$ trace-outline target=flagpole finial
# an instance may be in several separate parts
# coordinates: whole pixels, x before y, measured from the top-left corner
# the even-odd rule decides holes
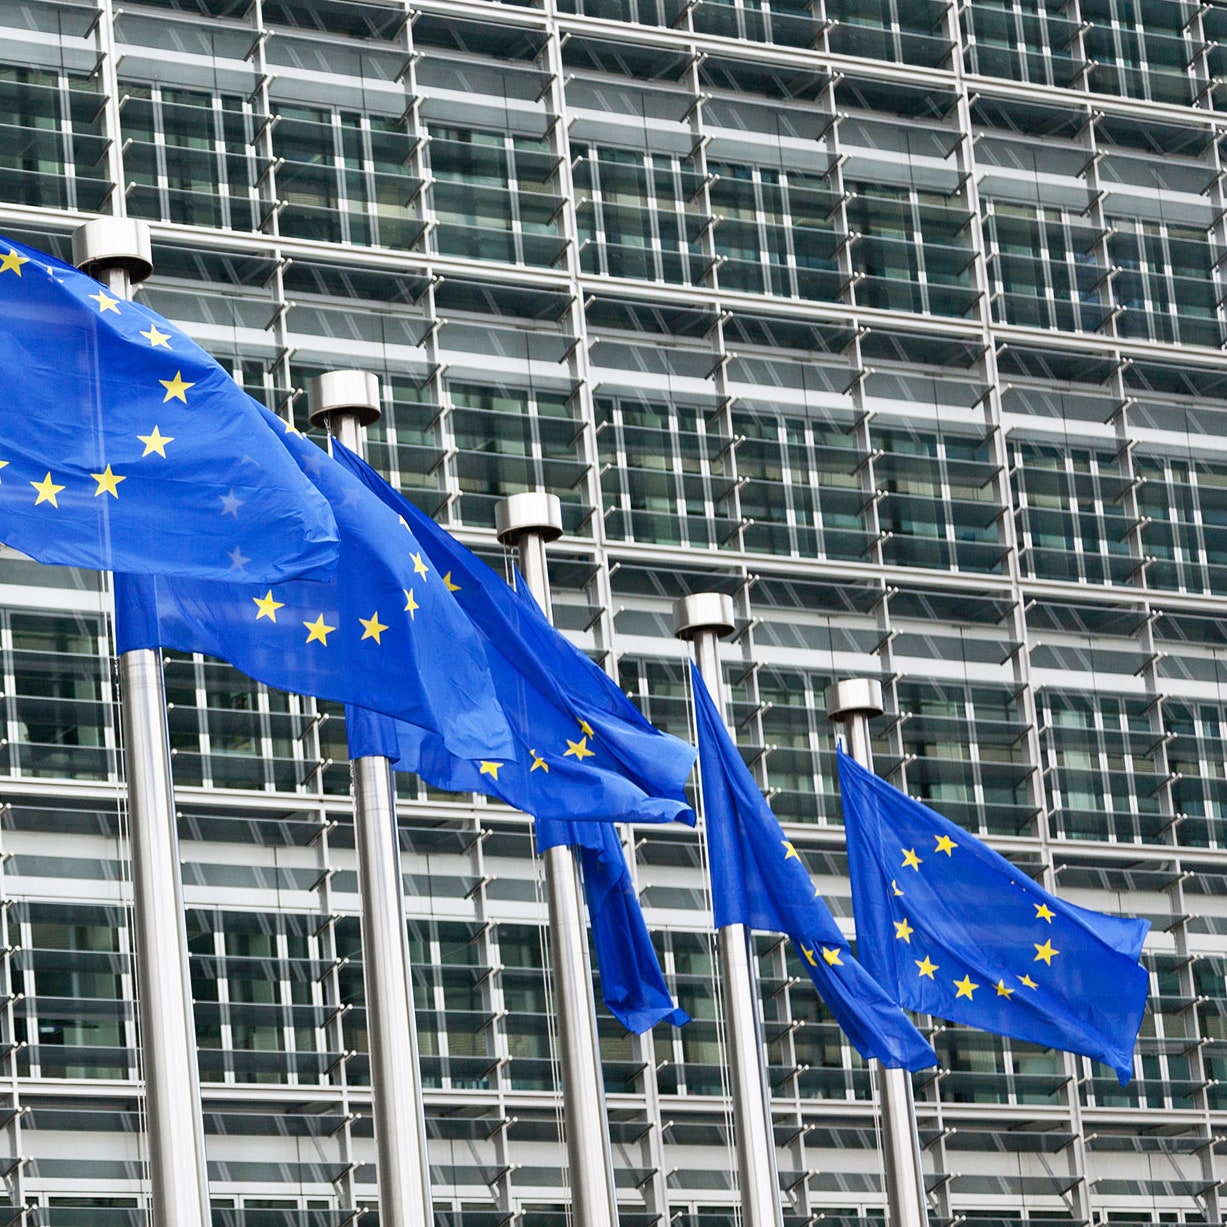
[[[327,429],[334,415],[352,416],[360,427],[370,426],[379,420],[382,415],[379,378],[369,371],[354,369],[339,369],[325,372],[309,380],[307,388],[309,420],[312,426]]]
[[[736,625],[735,614],[732,598],[728,594],[716,592],[704,592],[688,595],[675,602],[673,608],[675,636],[682,639],[693,639],[703,631],[713,631],[718,638],[734,631]]]
[[[884,714],[884,707],[881,683],[875,678],[853,678],[836,681],[826,690],[826,703],[828,719],[834,722],[845,721],[849,715],[860,714],[872,718]]]
[[[124,268],[133,284],[147,279],[153,271],[152,252],[149,225],[143,220],[102,215],[77,228],[72,235],[73,263],[86,274],[95,275],[109,268]]]
[[[496,529],[499,541],[505,545],[514,546],[525,533],[536,533],[546,543],[554,541],[563,534],[563,524],[561,502],[557,495],[540,490],[516,494],[499,500],[495,508]]]

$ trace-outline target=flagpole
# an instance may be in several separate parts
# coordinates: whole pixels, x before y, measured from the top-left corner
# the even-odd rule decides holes
[[[392,765],[386,756],[363,756],[351,761],[355,838],[360,896],[364,983],[381,1227],[434,1227],[410,956],[408,947]],[[354,453],[364,457],[364,429],[381,417],[379,381],[374,374],[359,370],[335,370],[313,378],[308,385],[309,418],[313,426],[326,428]]]
[[[875,1062],[882,1122],[883,1150],[889,1227],[928,1227],[927,1206],[911,1078],[906,1069],[887,1069]],[[884,712],[881,685],[876,679],[857,678],[836,682],[826,692],[828,719],[844,724],[848,754],[869,772],[873,770],[869,720]]]
[[[138,1017],[144,1072],[153,1227],[208,1227],[211,1219],[197,1055],[162,662],[158,650],[142,649],[122,653],[118,665],[128,799]],[[131,300],[133,283],[147,279],[153,269],[148,225],[142,221],[106,216],[80,226],[72,236],[75,265],[104,283],[117,299]]]
[[[765,1061],[752,933],[745,924],[732,924],[719,928],[717,937],[722,986],[722,1005],[731,1067],[743,1227],[782,1227],[782,1211],[770,1102],[770,1089]],[[694,594],[674,603],[675,635],[693,642],[697,665],[720,716],[727,722],[723,679],[719,656],[719,639],[735,627],[733,604],[729,595],[713,592]]]
[[[569,846],[556,846],[543,852],[562,1069],[562,1084],[571,1195],[571,1221],[574,1227],[617,1227],[618,1219],[606,1107],[584,909],[575,854]],[[496,526],[501,543],[518,547],[520,570],[532,595],[552,623],[552,611],[545,545],[562,535],[561,505],[558,497],[540,490],[506,497],[496,505]]]

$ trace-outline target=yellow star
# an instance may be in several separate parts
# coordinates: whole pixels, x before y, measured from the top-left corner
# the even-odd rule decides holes
[[[911,867],[918,872],[921,863],[922,859],[917,856],[914,849],[904,849],[904,858],[902,863],[902,867]]]
[[[805,947],[802,944],[801,949],[803,954],[809,964],[813,966],[817,965],[813,950]]]
[[[898,922],[892,922],[896,930],[896,940],[903,940],[910,945],[910,937],[914,931],[906,917]]]
[[[567,739],[568,749],[563,756],[575,756],[581,763],[585,757],[594,756],[594,752],[588,749],[587,744],[587,737],[583,737],[577,742],[573,742]]]
[[[415,574],[419,574],[424,576],[428,574],[428,570],[419,553],[411,553],[411,557],[413,561]]]
[[[411,620],[415,620],[416,611],[419,609],[419,605],[416,601],[412,589],[403,589],[406,599],[406,603],[403,610],[411,613]]]
[[[939,969],[939,965],[933,964],[927,954],[923,960],[914,960],[919,970],[919,976],[926,976],[933,981],[935,971]]]
[[[175,398],[186,405],[186,391],[196,385],[193,383],[187,382],[182,379],[181,371],[177,371],[173,381],[161,380],[157,381],[167,390],[163,404]]]
[[[530,773],[540,768],[548,774],[549,767],[546,761],[539,755],[535,749],[529,749],[533,759],[532,765],[530,769]]]
[[[892,879],[891,883],[893,895],[897,897],[902,897],[904,893],[897,885],[897,881]]]
[[[42,482],[29,482],[38,493],[35,506],[45,502],[50,502],[53,506],[58,508],[57,494],[65,489],[65,486],[54,484],[49,471]]]
[[[126,476],[117,475],[113,473],[109,463],[104,472],[89,474],[96,482],[98,487],[95,492],[95,498],[106,492],[118,499],[117,483],[127,480]]]
[[[1037,983],[1033,981],[1029,975],[1021,975],[1017,977],[1023,985],[1036,990],[1038,987]]]
[[[481,761],[479,773],[483,775],[488,775],[497,781],[498,777],[498,772],[502,764],[497,762]]]
[[[322,612],[314,622],[303,621],[304,628],[308,629],[309,633],[306,643],[317,641],[327,646],[327,635],[336,629],[336,628],[325,623]]]
[[[453,582],[451,577],[452,573],[449,569],[443,577],[444,582],[448,590],[452,592],[461,591],[461,586]]]
[[[1052,958],[1060,952],[1052,947],[1050,939],[1046,941],[1043,945],[1038,944],[1034,944],[1037,952],[1034,961],[1044,961],[1046,965],[1051,966]]]
[[[0,460],[0,469],[8,466],[10,462]]]
[[[823,958],[829,966],[843,966],[842,962],[839,956],[839,952],[838,948],[830,948],[822,947]]]
[[[948,856],[952,856],[953,849],[958,846],[955,841],[948,836],[944,835],[935,836],[936,840],[936,846],[935,851],[939,852],[943,852]]]
[[[118,304],[120,300],[109,296],[104,290],[100,290],[97,294],[87,296],[97,302],[101,314],[108,311],[112,311],[118,314]]]
[[[10,249],[7,255],[0,256],[0,273],[12,271],[19,277],[23,276],[21,268],[24,263],[29,262],[30,258],[19,255],[14,247]]]
[[[581,718],[578,722],[581,730],[586,737],[594,737],[595,733],[593,729],[587,721]]]
[[[138,333],[149,340],[151,347],[161,347],[170,348],[169,343],[171,334],[163,333],[157,328],[156,324],[151,324],[149,330]]]
[[[138,440],[145,444],[145,449],[142,454],[142,458],[155,453],[166,459],[165,446],[174,441],[174,436],[162,436],[156,424],[151,434],[143,436],[137,435]]]
[[[276,611],[284,607],[284,603],[275,600],[270,588],[264,598],[251,598],[258,608],[256,620],[267,618],[276,624]]]
[[[954,981],[957,990],[956,995],[956,1000],[961,997],[965,997],[970,1000],[974,1000],[973,993],[981,985],[971,982],[969,975],[966,974],[961,981]]]
[[[800,857],[791,841],[786,839],[781,841],[786,850],[785,860],[794,858],[800,860]]]
[[[1042,903],[1034,905],[1036,908],[1037,918],[1043,919],[1051,924],[1055,914],[1046,905]]]
[[[1000,980],[995,987],[997,995],[1008,999],[1016,990],[1006,987],[1003,980]]]
[[[378,614],[376,610],[369,619],[358,618],[359,622],[364,628],[362,640],[373,638],[377,644],[381,644],[381,635],[383,631],[387,630],[389,626],[379,623]]]

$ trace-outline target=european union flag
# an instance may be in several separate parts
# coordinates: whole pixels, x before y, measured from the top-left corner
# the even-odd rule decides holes
[[[583,882],[604,1003],[626,1029],[640,1035],[662,1021],[679,1027],[690,1021],[689,1015],[676,1006],[667,986],[643,916],[618,834],[610,823],[566,823],[546,819],[536,822],[536,838],[539,851],[565,844],[579,849]]]
[[[7,397],[0,423],[0,539],[41,562],[110,570],[274,582],[290,577],[328,578],[337,560],[337,531],[329,505],[302,473],[257,405],[216,362],[172,325],[141,304],[113,297],[100,283],[46,254],[0,237],[0,367]]]
[[[998,1034],[1094,1057],[1115,1069],[1123,1086],[1131,1078],[1133,1049],[1146,1004],[1149,977],[1138,961],[1149,921],[1099,914],[1059,900],[969,833],[899,791],[840,751],[838,762],[857,930],[866,967],[880,984],[904,1006]]]
[[[549,624],[522,583],[516,590],[390,486],[359,458],[339,444],[334,447],[334,455],[411,528],[436,574],[440,574],[481,642],[497,695],[515,742],[510,753],[484,755],[478,761],[465,761],[429,732],[403,724],[382,727],[354,712],[347,717],[350,755],[384,754],[442,790],[483,792],[544,820],[638,822],[695,821],[684,790],[696,754],[693,748],[653,727],[606,674]]]
[[[715,928],[739,923],[754,929],[787,933],[822,998],[861,1056],[880,1060],[886,1067],[916,1070],[938,1063],[932,1048],[899,1007],[855,959],[834,918],[814,886],[792,842],[787,839],[740,756],[696,667],[692,666],[704,806]],[[858,931],[858,947],[863,953],[870,938]]]
[[[340,557],[331,582],[297,581],[259,585],[115,575],[118,649],[162,647],[198,651],[225,659],[255,679],[279,688],[376,709],[431,730],[445,750],[459,758],[505,759],[512,753],[511,737],[497,699],[482,646],[443,577],[429,561],[409,528],[324,451],[295,433],[285,435],[284,446],[332,507],[340,532]],[[280,421],[261,408],[271,426]]]
[[[536,819],[535,834],[539,853],[553,846],[569,846],[579,849],[583,883],[600,974],[603,1000],[615,1017],[630,1031],[641,1034],[663,1020],[679,1026],[689,1021],[689,1016],[675,1006],[667,986],[635,892],[626,859],[613,824],[603,821],[572,822],[547,817]],[[350,758],[372,755],[389,758],[396,770],[415,770],[416,757],[407,764],[400,754],[404,744],[415,754],[421,749],[419,730],[364,709],[350,706],[345,711]],[[477,770],[465,790],[499,796],[493,776]],[[448,758],[446,780],[456,778],[457,760]],[[427,781],[445,789],[451,786],[425,775]]]

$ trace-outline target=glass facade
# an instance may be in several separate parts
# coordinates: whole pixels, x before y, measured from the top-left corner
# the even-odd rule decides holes
[[[151,222],[156,271],[140,295],[202,342],[254,396],[305,426],[305,381],[330,367],[366,366],[382,379],[385,417],[370,433],[371,460],[420,505],[501,566],[492,509],[500,496],[543,487],[562,499],[567,534],[550,552],[558,622],[665,729],[689,735],[682,646],[672,637],[671,600],[694,590],[732,593],[740,630],[722,649],[740,745],[842,922],[851,914],[824,688],[837,676],[879,677],[889,710],[874,726],[877,768],[1079,904],[1150,916],[1151,1002],[1128,1089],[1095,1063],[922,1018],[943,1061],[915,1083],[934,1225],[1220,1223],[1227,1158],[1227,376],[1226,4],[1185,0],[413,0],[0,0],[0,230],[68,258],[71,229],[100,210]],[[332,1227],[377,1217],[348,769],[340,710],[255,685],[218,661],[169,655],[167,677],[215,1224],[231,1227]],[[0,551],[0,1220],[53,1227],[142,1224],[146,1203],[119,737],[106,583]],[[566,1193],[541,876],[527,820],[501,806],[400,779],[401,833],[439,1227],[564,1227]],[[694,1023],[636,1040],[601,1020],[622,1227],[733,1227],[729,1092],[699,847],[683,829],[636,828],[633,869],[668,977]],[[787,1226],[882,1222],[873,1085],[779,939],[757,947]]]

